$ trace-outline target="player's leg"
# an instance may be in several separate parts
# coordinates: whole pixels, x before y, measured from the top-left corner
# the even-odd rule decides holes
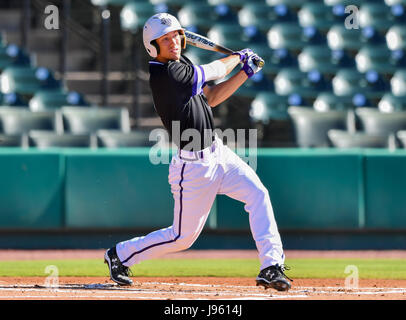
[[[118,256],[123,265],[128,266],[168,253],[179,251],[189,248],[201,233],[217,193],[220,181],[217,176],[222,173],[217,172],[219,168],[212,162],[199,163],[183,162],[176,164],[171,164],[169,177],[169,181],[174,200],[174,218],[173,225],[167,228],[155,231],[143,237],[138,237],[118,243],[116,247]]]
[[[222,160],[224,158],[226,170],[219,191],[220,194],[224,194],[234,199],[241,201],[245,204],[245,209],[249,214],[250,229],[258,249],[261,268],[260,278],[256,280],[262,279],[267,282],[268,276],[273,279],[272,287],[278,290],[286,290],[290,288],[290,283],[284,279],[283,266],[285,257],[281,240],[274,214],[268,190],[264,186],[255,172],[252,168],[227,147],[223,147]]]

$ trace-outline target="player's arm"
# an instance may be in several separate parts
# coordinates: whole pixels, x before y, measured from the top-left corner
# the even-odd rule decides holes
[[[220,104],[231,96],[246,80],[261,69],[261,68],[254,64],[254,59],[259,58],[256,54],[252,54],[244,61],[244,65],[240,72],[236,74],[229,79],[216,85],[211,87],[206,86],[202,89],[208,101],[208,103],[212,108]],[[233,55],[218,61],[224,61],[229,64],[227,68],[228,73],[232,71],[237,64],[241,61],[237,55]],[[238,63],[234,64],[236,59]],[[230,60],[227,59],[234,59]]]

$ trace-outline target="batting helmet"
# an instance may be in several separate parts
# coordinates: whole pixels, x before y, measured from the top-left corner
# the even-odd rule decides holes
[[[181,26],[177,18],[167,13],[158,13],[149,18],[146,22],[143,28],[143,39],[144,45],[149,55],[154,58],[157,57],[159,48],[153,41],[170,32],[178,30],[182,38],[182,48],[185,49],[186,45],[186,40],[184,30]]]

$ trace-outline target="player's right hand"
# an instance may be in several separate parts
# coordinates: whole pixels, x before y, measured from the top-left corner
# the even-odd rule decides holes
[[[263,59],[256,54],[254,53],[252,53],[252,54],[248,56],[242,68],[242,69],[246,74],[249,77],[247,78],[251,78],[255,73],[259,72],[262,68],[263,67],[258,66],[258,61],[263,60]]]

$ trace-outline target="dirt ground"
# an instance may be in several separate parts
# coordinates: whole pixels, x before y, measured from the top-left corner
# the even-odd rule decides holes
[[[358,283],[352,283],[346,286],[344,279],[293,279],[292,288],[287,292],[280,292],[270,289],[266,290],[255,285],[255,279],[247,278],[187,277],[144,278],[134,276],[134,285],[127,287],[122,287],[115,284],[107,277],[32,277],[28,278],[0,277],[0,300],[44,300],[152,300],[303,300],[406,300],[406,280],[368,280],[360,279]],[[66,259],[71,258],[81,259],[98,258],[102,259],[105,250],[0,250],[0,260]],[[286,257],[290,258],[319,257],[365,258],[370,257],[406,259],[406,251],[285,251]],[[235,250],[223,251],[218,250],[198,251],[191,250],[169,255],[162,257],[167,259],[188,258],[257,258],[256,252],[249,250],[239,251]]]

